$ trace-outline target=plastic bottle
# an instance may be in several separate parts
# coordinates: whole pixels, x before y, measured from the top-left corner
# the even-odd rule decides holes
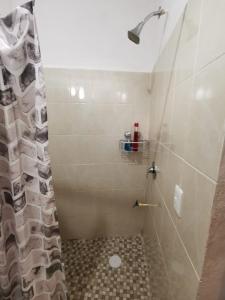
[[[131,152],[132,150],[131,136],[132,136],[131,132],[127,131],[126,131],[124,135],[125,137],[126,142],[124,144],[124,150],[127,152]]]
[[[134,130],[133,145],[133,151],[136,152],[138,151],[139,143],[138,145],[139,139],[139,123],[135,123],[134,126]]]

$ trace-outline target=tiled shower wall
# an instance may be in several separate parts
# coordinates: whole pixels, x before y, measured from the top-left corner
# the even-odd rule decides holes
[[[198,286],[201,276],[210,222],[211,211],[218,178],[218,174],[224,140],[225,108],[225,35],[220,34],[225,25],[224,16],[225,4],[223,0],[216,1],[216,11],[214,0],[190,0],[186,9],[165,49],[159,59],[153,74],[153,81],[151,95],[151,112],[150,137],[155,140],[155,160],[160,169],[157,180],[153,181],[149,178],[149,201],[161,203],[162,207],[153,209],[146,215],[145,236],[147,244],[156,237],[164,262],[165,275],[158,278],[158,287],[166,287],[162,291],[161,300],[192,300],[196,299]],[[174,189],[176,184],[180,185],[184,192],[181,218],[177,215],[173,207]],[[153,224],[155,231],[151,230]]]
[[[143,226],[143,210],[133,209],[132,206],[137,199],[143,200],[146,180],[145,176],[146,168],[146,160],[140,155],[122,155],[119,149],[119,141],[123,136],[125,130],[131,130],[135,121],[139,121],[143,137],[147,137],[148,124],[149,96],[148,88],[150,78],[148,74],[119,72],[54,69],[45,69],[47,87],[50,141],[50,148],[57,205],[58,209],[62,236],[66,238],[91,238],[97,236],[133,235],[139,234]]]

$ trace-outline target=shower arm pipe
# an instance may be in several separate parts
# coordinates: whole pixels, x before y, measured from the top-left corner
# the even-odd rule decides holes
[[[157,16],[159,17],[157,18],[159,18],[166,13],[166,11],[160,7],[159,7],[158,11],[156,11],[152,12],[145,17],[143,21],[143,25],[147,23],[152,17]]]

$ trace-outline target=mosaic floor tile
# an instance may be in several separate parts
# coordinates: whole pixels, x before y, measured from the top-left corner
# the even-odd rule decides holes
[[[150,268],[149,276],[151,293],[151,300],[164,300],[173,299],[169,297],[169,285],[168,278],[167,276],[165,263],[162,256],[161,250],[158,243],[157,238],[156,236],[152,236],[150,240],[147,236],[144,240],[145,242],[145,252],[147,261]]]
[[[68,240],[63,242],[63,255],[64,259],[67,283],[71,300],[151,300],[151,296],[149,282],[149,269],[145,258],[142,238],[138,236],[137,237],[127,238],[120,237],[107,239],[101,238],[90,240]],[[109,264],[109,258],[115,254],[119,255],[122,260],[122,265],[117,269],[113,269]]]

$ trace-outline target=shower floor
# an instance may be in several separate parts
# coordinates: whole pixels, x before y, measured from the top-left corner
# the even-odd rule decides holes
[[[145,258],[142,238],[138,236],[130,238],[101,238],[90,240],[70,240],[64,241],[62,246],[63,252],[63,257],[65,265],[66,278],[70,296],[70,300],[150,300],[151,296],[149,282],[149,269]],[[117,269],[113,269],[109,264],[109,257],[115,254],[119,255],[122,260],[122,265]]]

